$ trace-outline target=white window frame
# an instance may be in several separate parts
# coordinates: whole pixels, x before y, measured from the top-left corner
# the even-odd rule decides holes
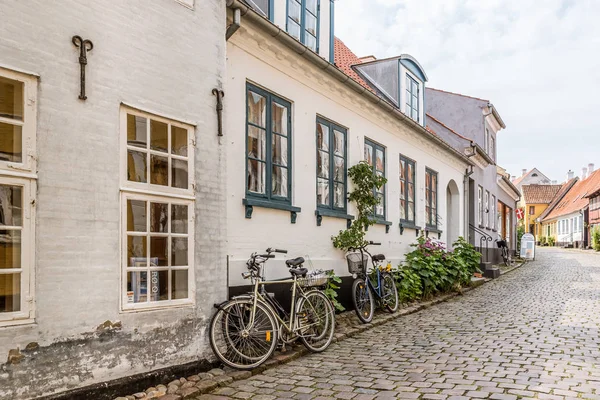
[[[195,219],[194,172],[194,160],[195,126],[170,118],[162,117],[156,114],[122,104],[120,108],[120,119],[121,167],[120,171],[121,193],[121,226],[120,230],[121,238],[121,289],[120,300],[122,312],[163,309],[167,307],[192,306],[195,304],[195,285],[194,250],[195,236],[194,223]],[[142,303],[129,303],[127,293],[127,274],[128,270],[127,249],[127,200],[136,200],[158,202],[164,202],[188,205],[188,299],[183,299],[156,301],[149,301]],[[146,183],[135,182],[127,180],[127,152],[128,148],[127,141],[127,114],[148,118],[169,124],[168,134],[169,148],[171,147],[171,125],[188,130],[188,148],[187,152],[188,172],[188,189],[158,185],[150,183],[149,168]],[[150,123],[147,123],[147,134],[148,148],[144,151],[153,155],[154,151],[149,150],[150,142]],[[177,267],[158,267],[158,269],[170,270],[185,269]],[[168,282],[168,290],[171,291],[171,286]],[[151,244],[147,243],[148,252]],[[171,159],[169,155],[169,170]]]
[[[484,197],[484,204],[485,208],[484,210],[485,228],[489,228],[489,220],[490,208],[489,206],[490,194],[488,190],[485,190]]]
[[[401,97],[400,101],[402,101],[404,105],[404,111],[405,115],[422,126],[424,117],[423,114],[423,103],[424,89],[422,81],[407,68],[402,66],[405,73],[403,84],[403,90],[401,90]],[[406,83],[406,78],[407,76],[414,80],[417,84],[418,96],[418,120],[414,120],[412,117],[412,111],[409,115],[407,108],[406,99],[406,90],[407,92]]]
[[[17,269],[3,269],[1,273],[12,273],[19,272],[21,276],[21,296],[20,300],[21,310],[14,312],[0,313],[0,327],[35,323],[35,220],[37,184],[36,163],[37,96],[38,76],[30,73],[24,73],[0,67],[0,76],[23,83],[23,121],[8,118],[0,117],[0,122],[22,126],[22,163],[0,161],[0,184],[10,186],[20,186],[22,190],[21,262],[21,267]]]
[[[483,190],[482,186],[478,186],[478,223],[479,227],[483,227],[483,215],[484,211],[483,206]]]
[[[492,230],[496,230],[496,223],[497,219],[496,208],[496,199],[495,195],[492,194],[491,197],[491,213],[490,211],[491,219],[491,228]]]

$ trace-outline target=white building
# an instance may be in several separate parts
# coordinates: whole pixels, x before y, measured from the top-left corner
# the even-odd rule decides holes
[[[32,398],[156,370],[176,372],[178,367],[206,359],[211,353],[203,328],[213,312],[212,303],[225,297],[225,150],[217,135],[216,97],[210,92],[222,85],[225,63],[225,3],[218,0],[179,0],[107,2],[69,0],[57,2],[1,2],[0,7],[0,207],[0,357],[9,361],[0,367],[0,399]],[[80,84],[80,46],[88,48],[84,101]],[[97,398],[80,392],[72,398]]]
[[[313,268],[334,269],[338,275],[348,275],[344,254],[333,247],[331,237],[346,227],[356,210],[346,200],[346,194],[351,188],[346,177],[346,169],[364,159],[371,160],[375,171],[384,175],[389,181],[380,194],[383,203],[376,209],[377,224],[369,229],[366,238],[383,244],[372,251],[384,253],[393,264],[400,263],[421,232],[449,243],[465,233],[465,173],[470,160],[424,128],[425,72],[415,59],[408,55],[373,61],[373,56],[363,63],[333,36],[332,18],[333,2],[321,0],[315,28],[312,9],[317,2],[307,1],[288,9],[284,0],[270,2],[271,7],[263,13],[232,0],[228,12],[229,23],[236,20],[236,11],[241,15],[240,27],[227,42],[227,74],[225,93],[228,186],[227,213],[229,282],[233,293],[242,292],[246,283],[240,276],[250,253],[272,246],[289,250],[288,257],[309,256]],[[269,262],[268,278],[286,277],[287,271],[280,259]],[[296,40],[298,21],[301,28],[300,41]],[[317,43],[312,39],[316,28]]]

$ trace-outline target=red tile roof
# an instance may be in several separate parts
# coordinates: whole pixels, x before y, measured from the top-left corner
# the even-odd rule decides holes
[[[561,188],[554,197],[554,198],[547,208],[540,216],[540,220],[546,219],[544,218],[551,213],[553,209],[564,197],[573,186],[580,178],[576,177],[563,184]]]
[[[596,170],[584,180],[578,181],[557,205],[553,209],[544,220],[549,220],[581,210],[589,205],[589,198],[584,197],[600,189],[600,170]]]
[[[373,92],[372,88],[356,73],[352,67],[352,65],[361,64],[360,58],[353,53],[339,38],[335,37],[334,44],[334,59],[335,65],[343,71],[347,75],[360,84],[360,85]]]
[[[548,204],[552,202],[556,195],[561,189],[562,185],[523,185],[522,190],[524,200],[526,204]]]

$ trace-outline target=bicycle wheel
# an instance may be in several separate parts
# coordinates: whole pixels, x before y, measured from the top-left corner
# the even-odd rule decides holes
[[[369,323],[373,318],[375,306],[373,296],[370,289],[367,284],[362,278],[359,278],[354,281],[352,288],[352,298],[354,307],[358,317],[363,323]]]
[[[398,292],[395,283],[394,279],[391,274],[384,272],[382,282],[382,302],[386,309],[391,313],[393,313],[397,311],[399,305],[398,296]]]
[[[502,254],[503,260],[505,265],[508,266],[510,265],[510,260],[508,250],[507,248],[503,248],[502,250]]]
[[[313,290],[298,299],[297,304],[298,330],[301,340],[306,348],[313,352],[322,352],[329,346],[333,338],[335,327],[335,314],[334,309],[330,301],[321,291]]]
[[[233,299],[216,312],[212,318],[209,329],[210,344],[216,356],[227,365],[239,369],[253,369],[268,359],[275,350],[278,339],[278,327],[276,319],[271,309],[261,301],[257,302],[253,323],[251,324],[253,304],[253,298]]]

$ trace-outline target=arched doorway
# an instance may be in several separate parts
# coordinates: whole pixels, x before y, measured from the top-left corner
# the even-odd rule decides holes
[[[446,193],[446,241],[448,249],[451,249],[452,243],[456,241],[460,234],[460,213],[459,190],[455,180],[450,180],[447,186]]]

